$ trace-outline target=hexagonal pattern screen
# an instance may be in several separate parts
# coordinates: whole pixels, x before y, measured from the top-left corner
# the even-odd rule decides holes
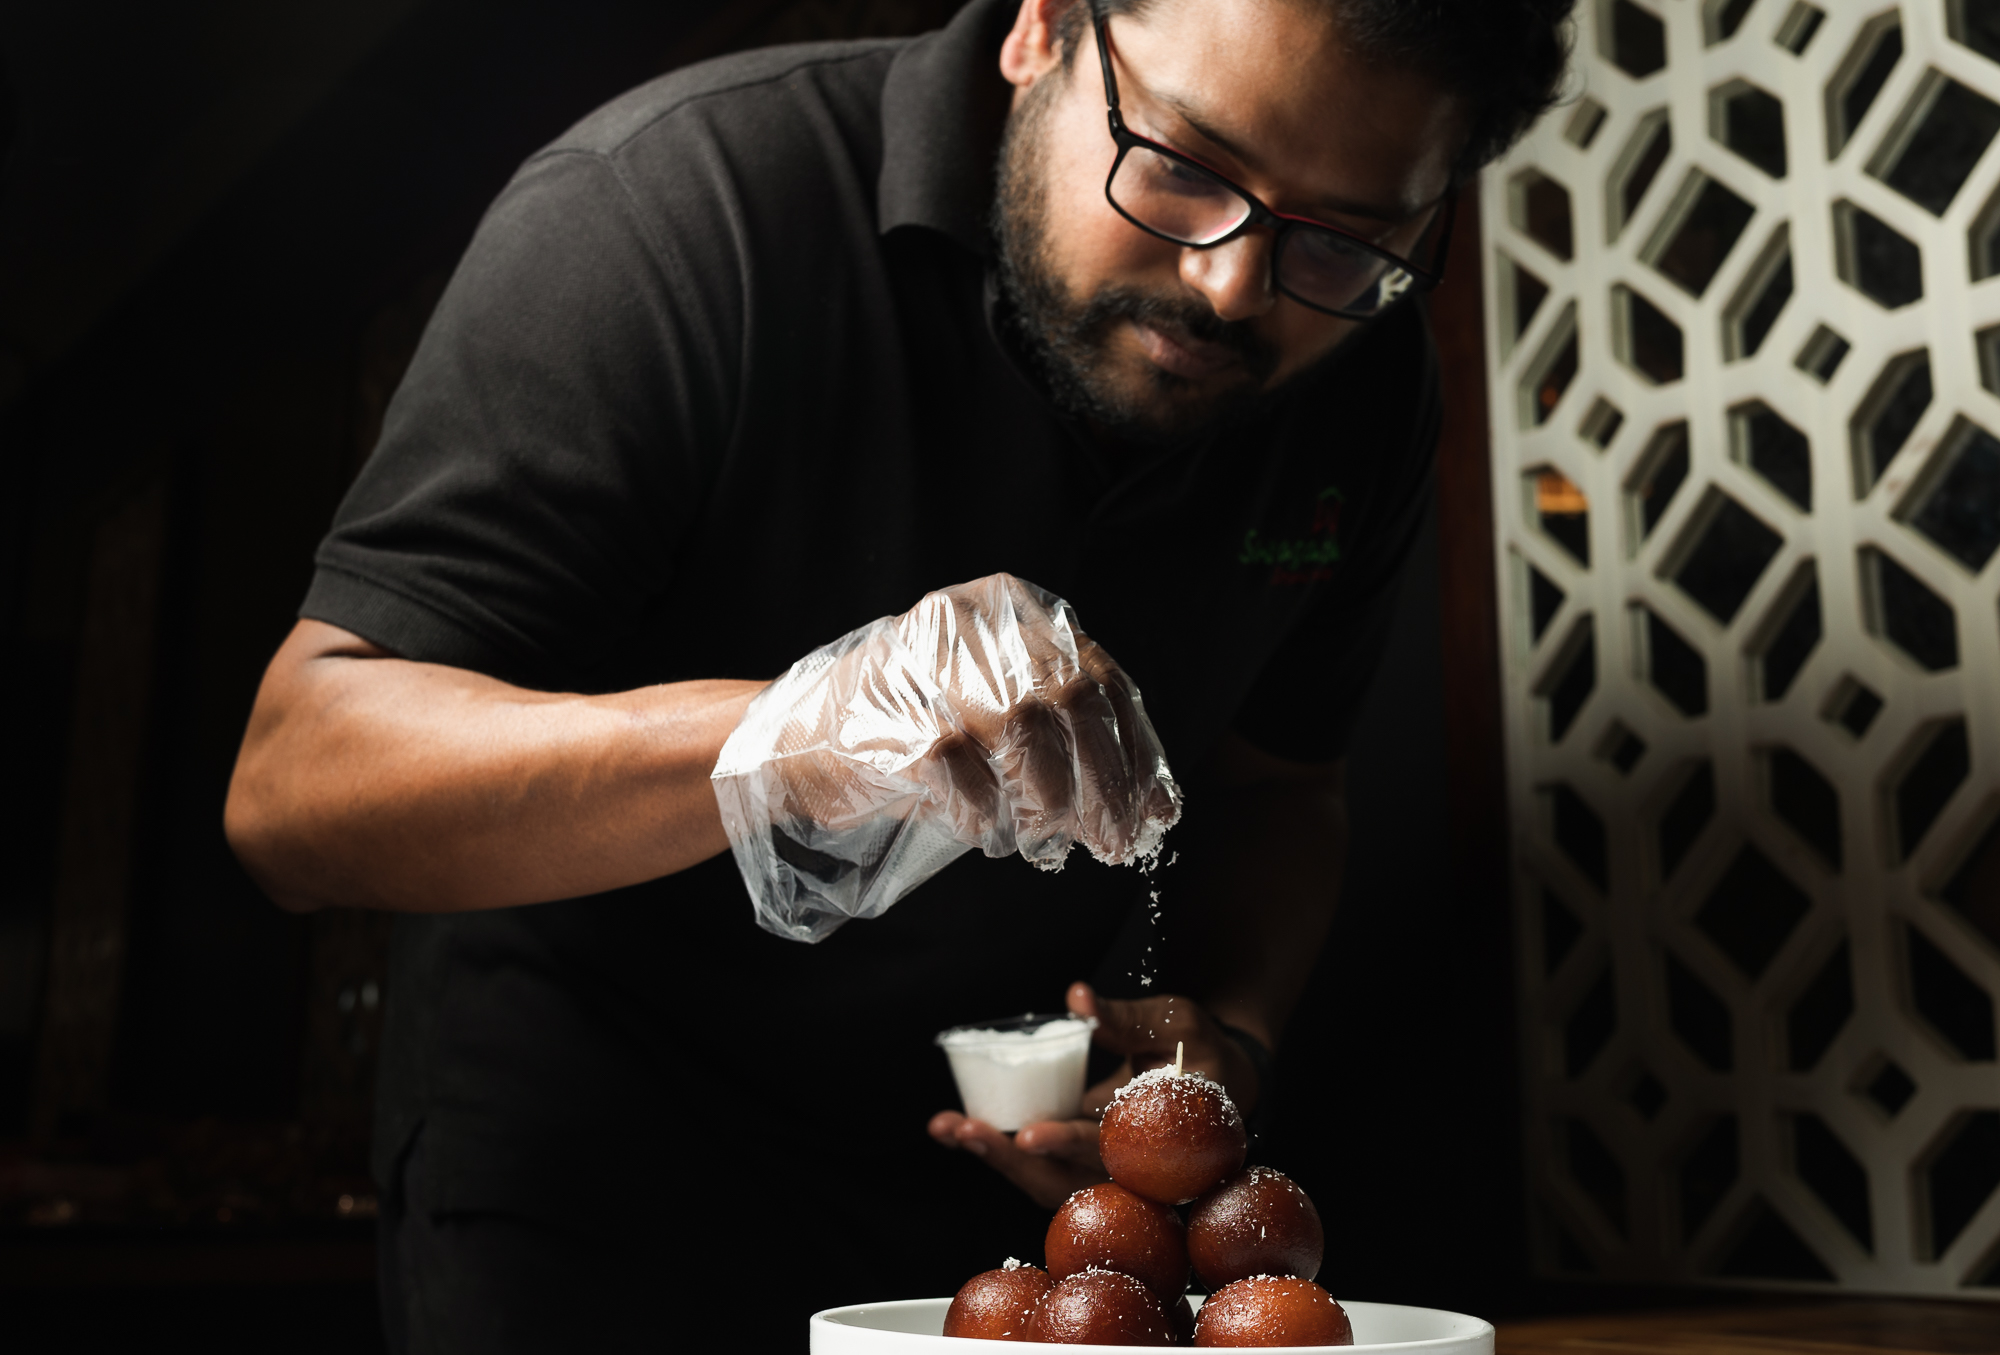
[[[2000,1297],[2000,449],[2000,0],[1580,0],[1576,90],[1487,179],[1481,195],[1496,497],[1530,1158],[1538,1264],[1549,1273]]]

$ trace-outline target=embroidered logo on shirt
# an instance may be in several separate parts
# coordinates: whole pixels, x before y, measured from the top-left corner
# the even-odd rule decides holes
[[[1247,565],[1269,565],[1273,568],[1266,585],[1275,586],[1316,582],[1329,578],[1341,557],[1338,529],[1344,496],[1337,486],[1328,486],[1316,496],[1311,524],[1304,536],[1266,538],[1257,527],[1246,531],[1238,562]]]

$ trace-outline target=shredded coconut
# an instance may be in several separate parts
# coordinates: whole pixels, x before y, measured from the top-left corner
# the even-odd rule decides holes
[[[1071,1278],[1077,1275],[1101,1275],[1114,1277],[1128,1285],[1145,1289],[1143,1282],[1124,1272],[1091,1263],[1078,1272],[1073,1272]]]
[[[1228,1100],[1225,1088],[1203,1073],[1189,1068],[1176,1075],[1173,1066],[1168,1063],[1141,1073],[1113,1092],[1114,1102],[1124,1099],[1128,1093],[1156,1085],[1165,1084],[1172,1090],[1212,1090]],[[1181,1084],[1187,1083],[1198,1084],[1192,1088]]]

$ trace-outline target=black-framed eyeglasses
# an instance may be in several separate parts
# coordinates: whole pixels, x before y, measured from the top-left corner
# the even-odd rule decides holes
[[[1133,132],[1124,124],[1108,41],[1106,15],[1093,16],[1104,81],[1110,131],[1118,152],[1105,186],[1107,200],[1129,223],[1157,237],[1195,249],[1219,247],[1256,226],[1272,228],[1271,282],[1278,292],[1314,310],[1353,319],[1370,319],[1410,292],[1424,292],[1440,284],[1455,213],[1456,193],[1446,198],[1429,268],[1422,267],[1336,227],[1275,211],[1220,173],[1177,151]]]

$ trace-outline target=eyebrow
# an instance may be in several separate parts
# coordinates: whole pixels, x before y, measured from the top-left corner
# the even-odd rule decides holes
[[[1145,89],[1148,96],[1169,108],[1195,132],[1246,166],[1256,167],[1257,157],[1205,123],[1190,105],[1176,95]],[[1317,205],[1320,209],[1339,214],[1360,217],[1393,225],[1408,220],[1411,214],[1396,207],[1359,203],[1341,198],[1322,198]]]

